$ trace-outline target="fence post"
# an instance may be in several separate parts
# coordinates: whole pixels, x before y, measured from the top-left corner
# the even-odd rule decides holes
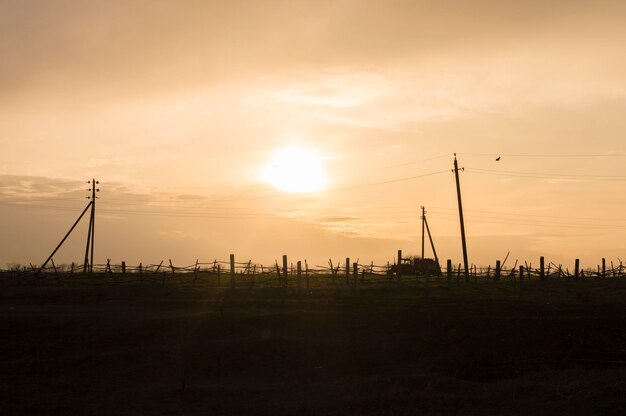
[[[545,260],[544,256],[541,256],[540,259],[540,278],[542,281],[546,279],[545,274]]]
[[[575,281],[578,281],[579,279],[579,269],[580,263],[579,259],[575,259],[575,266],[574,275]]]
[[[216,272],[217,270],[217,287],[219,288],[221,285],[221,266],[219,263],[217,266]]]
[[[602,258],[602,278],[605,278],[606,276],[606,259],[604,258]]]
[[[356,263],[353,263],[353,278],[354,280],[353,284],[353,288],[356,292],[357,288],[358,282],[358,263],[354,262]]]
[[[519,267],[520,277],[519,276],[520,290],[524,283],[524,279],[525,277],[524,273],[525,269],[524,266],[520,265]]]
[[[283,255],[283,287],[286,288],[287,286],[288,272],[288,268],[287,255]]]
[[[121,264],[122,270],[122,274],[126,274],[126,265],[125,261],[122,261]]]
[[[348,257],[346,257],[345,262],[345,269],[346,273],[345,277],[346,281],[346,285],[349,286],[350,270],[350,258]]]
[[[401,273],[402,255],[402,250],[398,250],[397,255],[397,280],[400,281],[401,277]]]
[[[230,254],[230,275],[231,285],[231,289],[234,289],[235,287],[235,258],[234,254]]]
[[[301,261],[297,261],[297,292],[299,297],[301,294],[302,285],[301,284],[301,273],[302,269],[301,265]]]
[[[305,274],[306,286],[307,292],[308,292],[310,288],[309,283],[309,272],[307,260],[305,258]]]
[[[143,275],[142,264],[140,261],[139,268],[140,282],[143,282]]]
[[[451,259],[448,259],[447,262],[446,267],[447,279],[447,283],[450,284],[452,280],[452,263]]]
[[[501,268],[501,261],[497,259],[495,269],[495,274],[494,279],[495,281],[499,281],[500,280]]]

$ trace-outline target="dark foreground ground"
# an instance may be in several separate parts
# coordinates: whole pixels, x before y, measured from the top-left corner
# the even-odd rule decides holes
[[[556,415],[626,415],[626,282],[599,282],[538,282],[525,285],[523,293],[511,283],[467,283],[413,285],[351,291],[347,288],[313,292],[299,299],[278,289],[226,290],[148,286],[60,286],[56,285],[0,286],[0,415],[122,415],[385,415],[390,414],[454,415]]]

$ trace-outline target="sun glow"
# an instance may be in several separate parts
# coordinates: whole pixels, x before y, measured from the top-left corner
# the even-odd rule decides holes
[[[327,178],[323,166],[323,158],[316,152],[309,149],[293,146],[289,146],[275,150],[270,160],[265,167],[262,173],[262,177],[263,181],[283,191],[293,193],[300,193],[320,191],[327,185]]]

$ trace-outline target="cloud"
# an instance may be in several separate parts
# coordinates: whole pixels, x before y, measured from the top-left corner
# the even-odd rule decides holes
[[[39,4],[35,9],[22,2],[4,2],[0,7],[0,36],[3,59],[0,63],[0,87],[8,94],[30,92],[40,97],[61,92],[69,100],[86,95],[92,98],[152,95],[159,90],[190,90],[230,82],[271,77],[284,79],[296,73],[317,73],[328,68],[350,68],[351,72],[375,73],[379,70],[409,64],[417,78],[434,63],[439,74],[445,75],[456,64],[441,58],[453,57],[465,67],[472,62],[524,47],[532,51],[551,46],[557,54],[541,60],[548,71],[561,61],[564,76],[578,70],[578,65],[594,61],[606,67],[615,67],[624,34],[624,2],[575,3],[562,1],[543,2],[483,1],[442,3],[425,1],[396,1],[392,4],[351,0],[338,1],[264,2],[211,2],[194,1],[158,4],[138,0],[119,3],[97,1],[88,3],[75,1]],[[285,97],[317,105],[352,106],[354,100],[367,99],[367,90],[359,89],[359,95],[336,95],[330,79],[319,87],[300,86],[283,90]],[[527,60],[516,62],[504,61],[508,73],[524,72]],[[597,46],[586,60],[581,59],[588,51],[590,42]],[[369,79],[369,84],[375,87],[377,80]]]
[[[10,175],[4,174],[0,176],[0,196],[5,197],[12,197],[47,196],[58,195],[66,193],[70,193],[87,188],[87,184],[79,181],[73,181],[61,178],[53,178],[36,176]]]
[[[359,217],[337,216],[333,217],[320,217],[316,218],[316,221],[323,223],[334,223],[347,222],[354,221],[359,219]]]

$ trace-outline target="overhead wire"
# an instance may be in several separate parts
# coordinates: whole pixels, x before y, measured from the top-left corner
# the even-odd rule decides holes
[[[179,202],[175,200],[169,201],[147,199],[143,200],[135,199],[136,203],[132,203],[126,198],[106,198],[103,202],[107,204],[126,206],[134,205],[160,209],[162,210],[132,210],[115,208],[100,208],[99,212],[114,214],[186,217],[227,218],[268,218],[259,215],[259,211],[249,211],[245,213],[245,208],[239,208],[223,206],[219,207],[182,207],[175,205],[164,205],[163,202]],[[567,223],[551,221],[519,221],[507,216],[520,216],[538,218],[551,218],[563,220],[620,221],[626,221],[624,218],[601,219],[586,217],[569,217],[506,212],[495,212],[476,210],[466,210],[469,218],[497,224],[504,224],[574,227],[601,227],[605,224],[577,223]],[[504,171],[469,167],[464,170],[474,173],[499,176],[509,176],[539,178],[609,180],[625,180],[626,176],[618,175],[565,174],[544,172],[514,171]],[[0,204],[26,207],[69,211],[74,209],[70,207],[30,204],[30,202],[61,201],[81,201],[83,198],[47,198],[30,198],[19,200],[0,200]],[[338,187],[323,191],[330,192],[364,188],[412,180],[419,178],[442,174],[451,171],[448,169],[439,171],[352,186]],[[626,154],[512,154],[478,153],[457,153],[461,155],[486,156],[531,157],[612,157],[626,156]],[[293,197],[294,195],[255,195],[243,197],[200,198],[201,203],[243,201],[265,199],[272,199],[282,197]],[[376,169],[381,170],[439,159],[451,155],[447,154],[439,156],[407,162]],[[408,211],[397,211],[393,214],[418,215],[417,209],[409,211],[410,207],[394,207]],[[233,214],[206,212],[215,209],[244,210]],[[384,213],[372,215],[356,211],[354,216],[364,216],[387,215]],[[429,212],[434,209],[451,210],[451,208],[429,207]],[[170,212],[162,211],[163,208],[175,210]],[[484,218],[481,213],[489,214],[489,218]],[[606,227],[616,228],[614,223]],[[81,182],[69,182],[77,185]]]
[[[220,218],[249,219],[257,219],[270,218],[274,216],[269,214],[266,216],[258,215],[234,214],[230,215],[221,213],[212,213],[190,212],[178,211],[180,212],[152,211],[144,211],[116,209],[99,208],[97,212],[111,214],[121,214],[153,216],[165,216],[191,218]],[[44,209],[58,211],[67,211],[76,212],[76,208],[64,206],[41,205],[37,205],[17,203],[12,203],[0,202],[0,204],[5,206],[9,205],[18,206],[24,208]]]
[[[472,213],[483,213],[491,216],[496,215],[521,216],[526,217],[549,218],[562,219],[585,220],[612,221],[626,221],[626,218],[606,217],[602,218],[592,217],[585,217],[563,216],[534,214],[518,212],[497,211],[493,211],[472,209],[466,209],[465,212]],[[429,212],[438,212],[439,210],[456,211],[456,209],[454,208],[431,206],[428,207]]]
[[[349,190],[375,186],[412,180],[415,179],[420,178],[437,175],[444,173],[449,172],[449,169],[434,172],[406,177],[377,182],[359,185],[353,186],[342,187],[325,190],[325,192],[329,192]]]
[[[621,181],[626,180],[626,175],[601,175],[558,173],[537,172],[523,171],[505,171],[465,167],[465,171],[471,173],[486,175],[499,176],[518,177],[544,179],[582,180],[599,181]]]
[[[516,157],[539,158],[575,158],[598,157],[626,157],[626,153],[618,153],[574,154],[527,154],[505,153],[479,153],[457,152],[457,155],[471,156],[506,157]]]

